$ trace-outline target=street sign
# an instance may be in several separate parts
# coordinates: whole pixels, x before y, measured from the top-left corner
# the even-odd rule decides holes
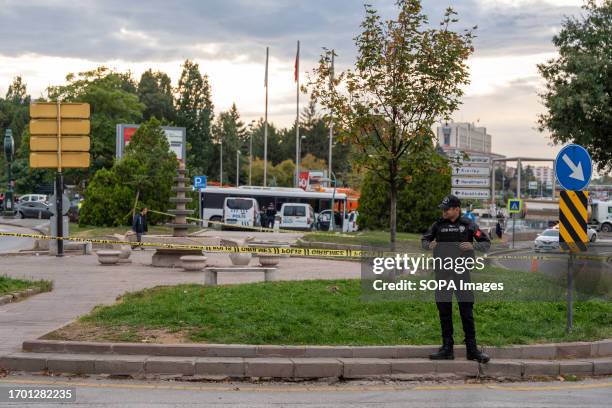
[[[90,148],[90,138],[87,136],[69,136],[63,137],[62,135],[61,142],[61,147],[62,151],[84,152],[88,152]],[[31,136],[30,141],[30,150],[34,152],[41,151],[43,152],[48,151],[58,151],[58,140],[56,136]]]
[[[512,214],[520,213],[522,209],[522,200],[520,199],[509,199],[508,201],[507,208],[509,213]]]
[[[474,189],[456,188],[451,189],[451,193],[459,198],[474,199],[486,199],[490,198],[490,191],[487,189]]]
[[[90,116],[90,107],[88,103],[63,103],[62,101],[60,112],[61,118],[65,118],[88,119]],[[30,105],[30,118],[57,118],[58,104],[55,102],[42,103],[38,102]]]
[[[456,155],[455,158],[461,165],[466,166],[481,167],[483,166],[488,168],[491,164],[491,158],[487,156],[478,156],[470,155],[466,158],[463,157],[463,155]]]
[[[59,168],[58,156],[57,152],[32,152],[30,155],[30,168]],[[62,168],[86,168],[90,166],[90,156],[88,152],[62,152]]]
[[[555,161],[556,177],[559,183],[565,190],[578,191],[582,190],[588,186],[592,175],[592,163],[590,155],[584,147],[576,144],[571,144],[562,148]]]
[[[205,189],[207,186],[207,178],[204,174],[204,176],[195,176],[194,179],[194,188],[197,189]]]
[[[455,167],[457,168],[453,168],[453,175],[461,175],[482,176],[489,176],[490,174],[490,170],[489,168],[479,167]]]
[[[55,168],[59,169],[68,168],[85,168],[90,166],[90,157],[89,153],[90,145],[90,123],[89,119],[90,107],[88,103],[34,103],[30,105],[30,118],[29,128],[31,136],[30,145],[30,168]]]
[[[475,178],[464,177],[460,177],[456,176],[452,178],[452,187],[490,187],[490,178],[485,178],[479,177],[481,178],[473,177]]]
[[[531,190],[537,190],[537,185],[538,185],[537,181],[529,181],[528,185],[528,189]]]
[[[62,137],[66,135],[89,135],[90,131],[90,121],[86,119],[63,119],[60,121],[61,125],[61,129],[60,133]],[[30,135],[51,135],[56,136],[58,133],[58,121],[55,119],[32,119],[30,122]]]
[[[587,251],[586,245],[589,241],[587,231],[588,192],[582,191],[560,191],[559,221],[559,242],[562,249],[568,249],[572,252]]]

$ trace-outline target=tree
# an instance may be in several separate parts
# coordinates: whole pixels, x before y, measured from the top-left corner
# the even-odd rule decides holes
[[[410,159],[403,159],[400,175],[402,182],[398,194],[398,231],[423,233],[440,215],[440,211],[434,203],[439,203],[448,192],[448,188],[450,184],[451,172],[446,158],[431,149],[419,152],[414,152]],[[365,176],[361,191],[358,222],[361,229],[383,229],[389,225],[389,207],[387,203],[390,198],[390,193],[376,172],[368,172]]]
[[[140,102],[144,104],[145,108],[143,112],[143,119],[147,120],[154,117],[165,123],[174,123],[176,119],[176,112],[174,106],[174,101],[170,77],[166,74],[162,72],[154,72],[150,69],[142,74],[137,91]]]
[[[187,59],[183,65],[183,70],[180,77],[177,90],[178,96],[176,103],[177,113],[177,125],[186,128],[188,148],[186,164],[190,174],[205,174],[213,156],[211,130],[214,117],[214,107],[212,102],[211,89],[207,76],[200,74],[199,65]]]
[[[397,202],[402,170],[400,163],[408,151],[418,151],[420,147],[428,146],[433,139],[432,127],[437,119],[447,117],[459,107],[463,86],[469,82],[466,60],[473,51],[472,45],[473,33],[469,30],[459,33],[451,30],[451,25],[457,21],[455,12],[450,8],[446,10],[440,29],[429,28],[427,17],[423,14],[420,0],[397,0],[396,5],[399,11],[396,19],[383,22],[377,11],[369,5],[365,6],[366,16],[361,25],[363,31],[354,39],[358,52],[355,68],[342,72],[333,78],[333,86],[329,86],[331,73],[330,66],[331,52],[327,52],[322,56],[307,85],[314,100],[333,113],[334,126],[339,132],[339,138],[353,144],[355,148],[355,162],[376,173],[389,191],[390,236],[391,248],[395,247],[397,222]]]
[[[146,206],[150,209],[165,212],[170,206],[171,189],[178,164],[175,153],[170,150],[167,140],[158,120],[153,118],[143,124],[133,136],[129,144],[126,148],[124,157],[113,166],[110,170],[102,169],[97,172],[89,184],[85,193],[85,201],[82,207],[79,222],[84,225],[94,225],[111,226],[124,225],[129,222],[136,206]],[[151,213],[150,219],[153,224],[162,218],[159,214]]]
[[[539,116],[538,122],[540,131],[550,130],[552,139],[556,144],[571,142],[583,145],[587,148],[600,171],[612,169],[612,90],[612,0],[602,0],[600,7],[595,0],[588,0],[583,7],[587,14],[579,18],[566,18],[559,34],[553,37],[553,44],[557,47],[559,56],[537,66],[546,83],[546,90],[539,95],[548,112]]]
[[[99,67],[94,70],[76,74],[68,74],[66,78],[68,83],[65,85],[48,87],[49,99],[53,101],[60,99],[65,102],[88,102],[91,107],[91,166],[88,171],[76,170],[68,172],[67,177],[74,177],[73,183],[78,184],[78,182],[93,175],[96,171],[102,168],[110,169],[114,161],[116,150],[116,125],[120,123],[139,123],[145,106],[139,102],[130,75],[115,72],[105,67]],[[132,88],[135,93],[129,93]]]
[[[247,135],[244,123],[241,120],[236,105],[232,104],[230,110],[225,112],[220,113],[213,127],[214,138],[217,143],[214,147],[214,155],[209,164],[208,170],[207,174],[215,174],[219,177],[221,155],[219,150],[222,146],[223,150],[224,178],[228,183],[235,183],[236,177],[236,161],[237,151],[240,150],[242,155],[248,154],[248,147],[246,143]],[[248,169],[246,174],[248,175]]]

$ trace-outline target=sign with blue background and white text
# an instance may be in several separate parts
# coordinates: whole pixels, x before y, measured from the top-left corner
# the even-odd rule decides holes
[[[196,190],[201,189],[205,189],[207,185],[207,180],[206,176],[195,176],[194,179],[194,187]]]

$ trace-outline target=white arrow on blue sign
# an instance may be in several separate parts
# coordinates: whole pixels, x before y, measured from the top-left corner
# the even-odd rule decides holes
[[[207,184],[207,180],[206,176],[195,176],[194,179],[194,188],[197,189],[202,189],[206,188]]]
[[[562,148],[558,154],[555,163],[556,173],[556,177],[559,183],[565,190],[578,191],[582,190],[588,186],[590,182],[592,174],[592,160],[587,150],[582,146],[575,144],[571,144]]]

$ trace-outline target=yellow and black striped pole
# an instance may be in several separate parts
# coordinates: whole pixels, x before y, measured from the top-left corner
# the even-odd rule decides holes
[[[586,251],[588,242],[587,225],[588,192],[582,191],[560,191],[560,197],[559,220],[559,240],[561,248],[574,252]]]

